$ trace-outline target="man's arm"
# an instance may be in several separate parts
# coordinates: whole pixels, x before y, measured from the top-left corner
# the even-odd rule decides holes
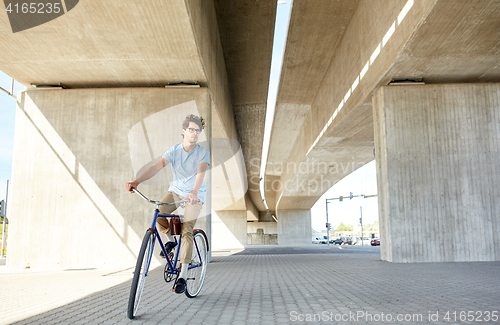
[[[190,195],[184,199],[189,200],[189,203],[192,204],[199,202],[199,200],[197,196],[198,191],[201,187],[204,179],[205,173],[208,167],[208,163],[200,163],[198,167],[197,174],[194,187],[190,194]]]
[[[156,164],[153,166],[149,168],[138,178],[135,181],[126,183],[126,189],[132,193],[133,193],[132,189],[137,188],[139,184],[153,177],[154,176],[163,168],[168,164],[168,161],[164,158],[162,157],[160,161]]]

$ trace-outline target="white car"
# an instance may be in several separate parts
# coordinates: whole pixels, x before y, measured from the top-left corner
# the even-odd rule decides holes
[[[313,237],[312,239],[312,243],[315,244],[327,244],[327,240],[325,235],[324,237],[326,238],[317,237]]]

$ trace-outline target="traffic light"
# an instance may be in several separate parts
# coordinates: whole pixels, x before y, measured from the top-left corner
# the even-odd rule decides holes
[[[331,223],[326,223],[326,227],[329,231],[331,228]]]
[[[6,218],[5,217],[5,200],[1,200],[0,203],[0,217]]]
[[[343,196],[340,196],[339,198],[339,202],[342,202],[343,200]]]
[[[359,218],[359,223],[362,224],[362,218]]]
[[[353,196],[353,194],[354,193],[350,192],[350,198],[349,196],[350,200],[352,200]]]

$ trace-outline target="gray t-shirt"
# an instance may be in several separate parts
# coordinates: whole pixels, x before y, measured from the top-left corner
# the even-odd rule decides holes
[[[166,159],[171,165],[173,176],[173,185],[169,187],[169,190],[174,192],[181,196],[188,196],[194,187],[199,163],[206,163],[210,164],[210,152],[198,144],[196,146],[191,152],[185,152],[181,142],[171,147],[162,157]],[[198,198],[203,204],[205,201],[205,195],[207,191],[204,180],[198,192]]]

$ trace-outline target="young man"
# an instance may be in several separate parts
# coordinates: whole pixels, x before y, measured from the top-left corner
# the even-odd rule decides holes
[[[184,293],[186,286],[186,273],[191,260],[193,245],[193,227],[204,203],[207,190],[204,181],[204,176],[210,162],[210,152],[197,144],[198,136],[204,128],[204,119],[192,114],[186,117],[182,125],[183,142],[173,146],[164,154],[159,162],[147,170],[135,181],[126,183],[126,189],[132,193],[132,188],[137,188],[139,184],[149,179],[155,175],[170,162],[173,175],[173,185],[169,187],[168,192],[161,201],[165,203],[171,203],[187,199],[182,227],[182,237],[180,255],[181,270],[175,288],[175,293]],[[166,234],[167,238],[166,248],[168,252],[177,245],[174,241],[174,237],[170,234],[169,221],[165,218],[157,218],[157,230]],[[163,214],[170,214],[178,207],[174,206],[162,206],[159,212]]]

